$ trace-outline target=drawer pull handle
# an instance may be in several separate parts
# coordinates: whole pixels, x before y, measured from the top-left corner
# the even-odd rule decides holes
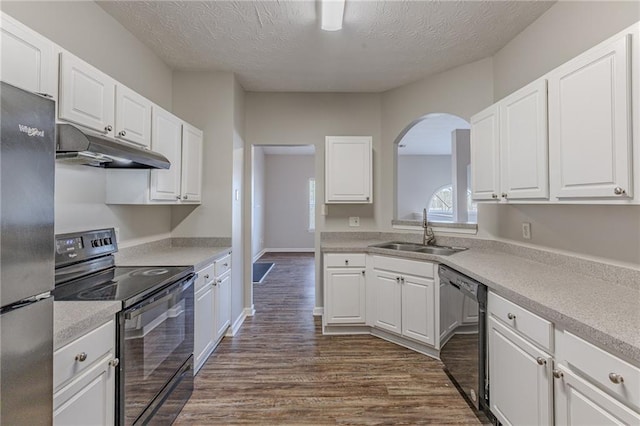
[[[117,358],[115,358],[111,360],[110,359],[109,364],[110,366],[115,368],[116,367],[119,365],[119,359]]]
[[[514,320],[516,319],[516,315],[511,313],[508,313],[507,318],[510,320]]]
[[[547,362],[546,359],[545,359],[541,357],[537,357],[536,360],[537,364],[543,366],[541,365],[546,365]]]
[[[610,373],[609,376],[610,381],[615,384],[622,384],[624,381],[623,377],[619,374],[615,373]]]
[[[84,352],[80,352],[82,353],[77,354],[75,358],[75,360],[79,362],[83,362],[86,361],[87,357],[87,354]]]
[[[564,375],[562,371],[555,369],[552,372],[554,378],[559,379],[563,377]]]

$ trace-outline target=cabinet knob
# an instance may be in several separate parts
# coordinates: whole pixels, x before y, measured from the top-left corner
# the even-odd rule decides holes
[[[365,270],[362,270],[362,274],[364,277],[365,273]]]
[[[398,283],[400,283],[400,277],[396,277],[397,284]]]
[[[110,359],[109,364],[110,366],[115,368],[116,367],[118,366],[120,361],[119,360],[118,358],[115,358],[111,360]]]
[[[224,263],[223,265],[224,267],[228,267],[229,266],[228,263]]]
[[[176,195],[176,199],[179,200],[180,200],[181,196],[180,198],[180,195]]]
[[[622,384],[624,381],[623,377],[620,374],[614,373],[613,372],[609,374],[609,378],[612,383],[617,384]]]
[[[113,129],[114,128],[110,125],[107,125],[105,128],[105,132],[107,132],[107,133],[112,131]]]
[[[546,359],[545,359],[541,357],[537,357],[536,360],[537,364],[543,366],[541,365],[546,365],[547,362]]]
[[[75,358],[75,360],[79,362],[83,362],[86,361],[87,357],[87,354],[84,352],[80,352],[82,353],[77,354]]]
[[[223,280],[220,279],[216,280],[217,285],[218,284],[221,284],[223,282],[221,281]]]
[[[184,200],[187,200],[188,198],[187,194],[186,196],[185,194],[183,197]]]
[[[564,375],[562,371],[555,369],[552,372],[553,377],[557,379],[559,379],[563,377]]]
[[[349,260],[347,259],[345,259],[345,265],[348,265],[349,264]]]
[[[126,136],[126,132],[127,131],[123,130],[119,132],[119,136],[123,137]]]
[[[209,277],[209,274],[207,274],[203,277],[206,279],[209,279],[210,275]]]
[[[516,319],[516,315],[511,313],[508,313],[507,318],[510,320],[514,320]]]
[[[494,193],[493,192],[492,197],[493,199],[497,199],[498,197],[498,195]]]
[[[507,193],[503,193],[501,194],[502,198],[506,198],[504,199],[508,198],[508,194]]]
[[[614,187],[614,194],[617,195],[625,195],[627,191],[620,187],[616,187],[615,189]]]
[[[370,197],[366,197],[366,201],[369,201],[370,199]]]

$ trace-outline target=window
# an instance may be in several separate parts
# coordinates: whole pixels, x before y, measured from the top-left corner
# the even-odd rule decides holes
[[[453,222],[453,194],[452,185],[446,185],[437,190],[432,196],[428,205],[428,213],[429,221],[438,222]],[[468,189],[467,194],[467,206],[468,222],[473,223],[477,223],[477,203],[474,203],[472,199],[472,193]]]
[[[309,208],[309,215],[308,219],[309,227],[309,232],[315,232],[315,210],[316,204],[315,199],[316,201],[315,190],[315,178],[310,178],[308,182],[308,186]]]

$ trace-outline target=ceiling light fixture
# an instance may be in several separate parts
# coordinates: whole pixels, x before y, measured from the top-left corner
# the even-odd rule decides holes
[[[321,11],[322,14],[321,29],[327,31],[336,31],[342,29],[343,15],[344,17],[345,0],[322,0],[321,3],[322,10]]]

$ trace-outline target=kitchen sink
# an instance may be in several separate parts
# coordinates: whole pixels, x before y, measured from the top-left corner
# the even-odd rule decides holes
[[[445,246],[429,245],[401,242],[387,242],[389,243],[384,243],[372,245],[370,247],[401,251],[413,252],[447,256],[461,251],[466,250],[466,248]]]

